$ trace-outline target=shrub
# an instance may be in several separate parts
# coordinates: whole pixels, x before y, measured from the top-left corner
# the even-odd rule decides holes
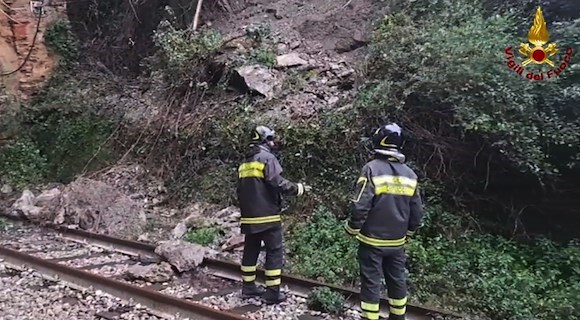
[[[577,266],[572,267],[580,258],[580,246],[576,243],[572,243],[567,246],[558,246],[546,239],[530,245],[519,244],[496,236],[473,234],[467,234],[458,239],[448,239],[444,237],[427,238],[420,236],[410,242],[409,247],[411,280],[416,290],[413,297],[420,301],[438,304],[446,308],[484,314],[492,319],[509,319],[513,320],[534,319],[571,319],[580,316],[578,309],[574,309],[578,303],[576,298],[579,292],[580,271]]]
[[[308,222],[297,225],[291,232],[291,236],[288,240],[289,258],[291,262],[290,271],[323,281],[342,284],[355,282],[358,278],[358,266],[356,250],[357,242],[353,237],[346,234],[343,227],[343,223],[331,212],[324,208],[317,208]]]
[[[222,45],[222,38],[220,33],[214,30],[194,31],[190,29],[177,29],[171,25],[168,21],[162,21],[154,34],[153,39],[156,46],[159,49],[155,56],[151,58],[153,70],[161,74],[167,82],[169,84],[175,87],[186,85],[190,87],[200,82],[199,76],[203,75],[203,71],[208,62]]]
[[[521,170],[539,177],[555,175],[563,170],[577,166],[580,149],[576,143],[580,138],[580,119],[568,116],[580,101],[580,84],[567,81],[578,76],[578,68],[571,66],[556,80],[539,82],[527,81],[506,67],[504,48],[513,46],[515,52],[526,34],[516,35],[519,19],[509,15],[487,15],[480,1],[435,0],[410,2],[404,11],[386,16],[376,31],[368,64],[370,78],[374,80],[360,97],[359,106],[367,117],[391,117],[414,126],[415,139],[444,148],[447,142],[458,150],[458,142],[453,141],[473,134],[480,138],[479,144],[483,143],[501,154],[504,160]],[[564,27],[554,33],[553,38],[568,39],[577,32],[574,26]],[[578,41],[573,41],[560,46],[578,46]],[[453,138],[434,139],[430,134]],[[450,152],[446,157],[452,157],[459,152]],[[534,66],[528,66],[528,70],[539,70]]]
[[[346,300],[342,294],[331,289],[327,287],[315,287],[310,293],[307,299],[308,307],[312,310],[319,311],[332,314],[341,314],[344,312]]]
[[[48,162],[49,178],[63,182],[69,182],[78,174],[86,170],[98,168],[115,157],[106,144],[107,139],[113,130],[113,123],[106,119],[99,118],[88,113],[71,113],[55,111],[44,113],[36,119],[31,131],[34,138]]]
[[[269,48],[267,47],[261,46],[251,52],[250,56],[251,60],[268,67],[273,67],[276,63],[276,56],[274,52]]]
[[[272,39],[273,37],[271,27],[267,24],[263,23],[259,23],[257,24],[253,24],[247,27],[246,30],[246,36],[247,36],[251,39],[259,43],[262,43]]]
[[[78,59],[79,53],[79,43],[77,37],[72,31],[71,27],[68,21],[62,20],[57,20],[48,26],[44,35],[44,39],[47,46],[62,57],[64,60],[61,65],[66,65]]]
[[[0,176],[4,182],[18,188],[24,188],[43,181],[47,172],[47,159],[40,151],[37,145],[29,138],[21,138],[14,143],[0,149]]]
[[[186,234],[186,240],[190,242],[199,244],[205,246],[209,246],[215,243],[223,233],[223,231],[217,227],[205,227],[197,229],[191,230]]]
[[[11,222],[4,218],[0,217],[0,231],[6,231],[10,230],[13,226]]]

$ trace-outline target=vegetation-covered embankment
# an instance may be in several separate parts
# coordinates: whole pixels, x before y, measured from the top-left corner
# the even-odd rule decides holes
[[[506,67],[504,49],[509,46],[518,47],[532,24],[535,8],[524,7],[518,10],[487,9],[478,1],[441,0],[404,3],[378,23],[361,76],[362,83],[355,101],[343,101],[339,108],[326,109],[314,117],[299,120],[271,117],[269,111],[279,100],[266,101],[248,96],[231,98],[225,88],[228,73],[214,72],[249,63],[273,64],[268,32],[260,28],[247,33],[255,43],[254,48],[223,65],[214,63],[216,57],[224,58],[223,38],[210,29],[199,33],[181,29],[179,20],[162,24],[153,39],[156,50],[147,61],[139,88],[148,82],[172,102],[159,108],[162,116],[137,127],[128,124],[126,114],[114,118],[115,111],[103,107],[111,93],[130,89],[125,78],[80,77],[66,72],[33,103],[24,127],[28,129],[22,139],[2,151],[0,171],[11,184],[24,185],[44,179],[67,181],[79,172],[89,172],[124,157],[148,163],[166,178],[175,201],[204,200],[224,204],[235,204],[234,192],[235,170],[243,152],[249,126],[257,122],[274,123],[285,143],[282,161],[287,177],[314,185],[314,193],[289,211],[299,223],[289,225],[290,268],[295,272],[337,283],[357,282],[356,243],[344,234],[340,223],[347,215],[352,184],[368,155],[368,142],[363,140],[380,121],[387,119],[399,122],[410,133],[405,152],[420,176],[428,215],[423,229],[409,244],[411,278],[414,300],[486,316],[491,319],[574,319],[580,317],[580,245],[569,240],[577,238],[578,208],[572,200],[580,195],[579,140],[580,69],[576,57],[556,81],[528,81]],[[565,21],[556,25],[548,24],[550,34],[561,50],[554,60],[561,59],[567,46],[580,51],[578,22]],[[312,71],[295,71],[285,84],[288,91],[298,91],[313,75]],[[186,119],[181,118],[183,101],[191,111]],[[549,10],[544,10],[546,20],[553,19]]]

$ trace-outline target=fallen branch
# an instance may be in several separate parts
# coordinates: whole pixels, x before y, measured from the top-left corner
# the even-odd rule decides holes
[[[140,19],[139,18],[136,10],[133,3],[133,0],[129,0],[129,3],[132,11],[135,17],[139,24],[140,23],[141,23]]]
[[[198,0],[197,5],[196,11],[194,17],[192,29],[193,29],[194,32],[197,29],[199,21],[199,18],[203,2],[203,0]]]

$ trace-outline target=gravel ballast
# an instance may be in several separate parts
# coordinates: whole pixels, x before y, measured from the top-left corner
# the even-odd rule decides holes
[[[153,315],[144,307],[124,302],[119,299],[102,292],[86,290],[81,291],[67,287],[63,282],[56,282],[42,278],[35,270],[18,271],[13,269],[0,260],[0,312],[2,320],[36,320],[40,319],[63,320],[84,320],[105,319],[101,315],[117,319],[151,320],[166,319]]]

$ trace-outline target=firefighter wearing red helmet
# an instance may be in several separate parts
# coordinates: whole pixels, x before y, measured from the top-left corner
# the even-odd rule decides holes
[[[400,152],[404,141],[402,129],[395,123],[379,126],[372,136],[374,158],[363,167],[356,184],[353,213],[345,226],[346,231],[357,238],[359,242],[358,256],[361,279],[361,307],[363,319],[374,320],[379,319],[381,291],[381,280],[383,276],[386,282],[390,313],[389,320],[405,320],[407,297],[405,263],[406,257],[404,246],[407,240],[421,225],[423,216],[422,203],[417,186],[417,174],[405,164],[405,156]]]
[[[278,151],[278,144],[273,130],[264,126],[257,126],[253,132],[252,141],[243,163],[239,166],[238,177],[237,194],[241,212],[241,230],[245,237],[244,250],[242,260],[242,272],[243,276],[242,297],[247,298],[261,295],[267,304],[276,304],[286,300],[285,295],[280,292],[281,278],[281,273],[283,265],[283,232],[281,222],[281,195],[301,196],[312,188],[301,183],[294,183],[281,176],[282,168],[274,153]],[[266,246],[265,278],[266,290],[255,285],[257,261],[260,251],[262,240]]]

